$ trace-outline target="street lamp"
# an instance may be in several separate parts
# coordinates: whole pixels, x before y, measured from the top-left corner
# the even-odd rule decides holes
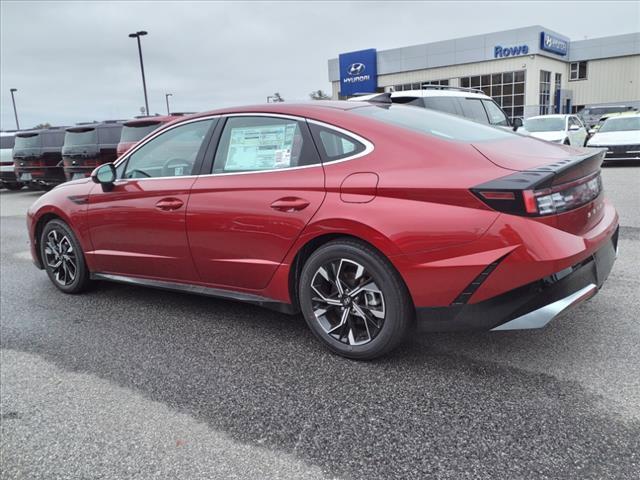
[[[18,92],[16,88],[10,88],[11,95],[14,112],[16,124],[16,129],[19,130],[20,130],[17,112],[14,95],[14,92]]]
[[[139,55],[143,86],[145,101],[146,115],[149,115],[149,108],[148,104],[146,84],[145,77],[143,62],[140,37],[147,35],[148,32],[144,31],[139,31],[134,33],[129,34],[129,38],[136,38],[137,40]]]
[[[173,96],[172,93],[166,93],[165,96],[167,112],[167,115],[170,115],[169,101],[168,98],[169,96]]]

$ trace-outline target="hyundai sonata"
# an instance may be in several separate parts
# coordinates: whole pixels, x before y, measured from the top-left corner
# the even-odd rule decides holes
[[[370,360],[398,346],[415,324],[425,331],[526,329],[542,327],[567,308],[594,295],[608,276],[616,255],[618,215],[604,198],[599,168],[605,151],[550,144],[439,112],[404,105],[330,101],[299,105],[279,104],[226,109],[184,117],[153,132],[115,162],[98,167],[89,178],[65,183],[39,198],[27,213],[33,260],[63,293],[80,293],[94,280],[106,280],[240,300],[291,313],[301,312],[313,333],[331,350],[347,357]]]

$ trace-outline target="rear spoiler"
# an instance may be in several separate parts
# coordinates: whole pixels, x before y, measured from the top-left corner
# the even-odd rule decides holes
[[[603,162],[607,149],[590,148],[587,154],[570,156],[566,159],[550,164],[528,170],[520,171],[479,185],[475,188],[497,190],[536,190],[546,188],[580,179],[598,170]]]
[[[391,96],[391,92],[383,92],[385,93],[363,94],[357,94],[353,97],[348,99],[347,101],[353,101],[366,102],[392,104]]]

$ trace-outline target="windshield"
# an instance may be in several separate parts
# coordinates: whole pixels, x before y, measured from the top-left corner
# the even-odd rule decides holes
[[[562,131],[565,129],[565,119],[561,117],[551,117],[547,118],[531,118],[524,121],[524,127],[527,131],[532,132]]]
[[[438,112],[433,110],[413,107],[396,104],[380,106],[371,106],[349,110],[354,113],[375,119],[382,122],[445,139],[469,142],[510,138],[513,134],[504,130],[477,123],[464,118]]]
[[[628,110],[628,107],[624,106],[616,106],[612,107],[604,107],[585,109],[585,114],[592,116],[600,116],[605,114],[612,113],[622,112]]]
[[[64,146],[71,146],[84,145],[97,144],[97,130],[94,128],[84,128],[82,129],[67,130],[65,135]]]
[[[635,116],[631,117],[623,117],[611,118],[605,121],[601,128],[600,127],[599,132],[627,131],[640,130],[640,116]]]
[[[136,142],[140,140],[153,131],[158,128],[162,124],[159,122],[154,122],[152,123],[146,123],[134,125],[126,125],[123,127],[120,139],[120,142]]]
[[[39,148],[41,144],[41,137],[37,132],[32,134],[20,134],[16,136],[15,143],[15,149]]]

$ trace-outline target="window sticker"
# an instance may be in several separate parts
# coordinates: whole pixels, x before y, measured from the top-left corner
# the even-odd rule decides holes
[[[287,123],[289,124],[233,128],[231,130],[229,145],[225,166],[225,170],[239,171],[246,170],[262,170],[286,168],[291,166],[291,155],[294,137],[297,127],[297,123]]]

